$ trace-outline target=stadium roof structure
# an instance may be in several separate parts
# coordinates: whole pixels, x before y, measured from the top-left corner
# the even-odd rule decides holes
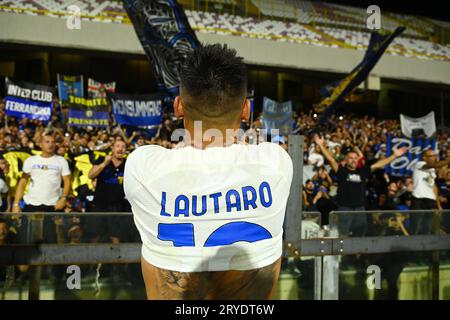
[[[259,16],[251,15],[241,16],[242,8],[234,8],[235,14],[217,11],[207,12],[187,5],[194,2],[185,0],[185,11],[191,25],[201,42],[217,42],[226,43],[237,49],[249,64],[347,74],[362,59],[369,40],[369,32],[362,25],[367,14],[363,8],[359,8],[319,2],[285,0],[248,0]],[[33,0],[0,0],[0,43],[4,46],[15,44],[122,54],[145,55],[120,1],[80,0],[67,1]],[[384,78],[450,85],[450,45],[433,42],[433,30],[450,30],[449,23],[422,17],[409,16],[391,13],[383,13],[382,20],[384,29],[389,31],[399,25],[404,25],[408,28],[404,36],[396,38],[371,74]],[[71,29],[67,27],[67,18],[73,15],[69,12],[68,5],[77,5],[81,12],[81,29]],[[237,1],[230,0],[229,6]],[[227,2],[215,0],[210,2]]]

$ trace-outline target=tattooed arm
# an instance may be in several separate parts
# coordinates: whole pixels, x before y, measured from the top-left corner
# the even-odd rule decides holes
[[[255,300],[273,299],[280,271],[281,263],[281,258],[269,266],[257,269],[242,271],[233,270],[227,271],[203,272],[190,272],[192,273],[173,271],[159,268],[152,265],[142,258],[141,261],[143,275],[148,299],[165,300],[179,300],[204,299],[227,300],[231,299],[242,300],[257,299]]]

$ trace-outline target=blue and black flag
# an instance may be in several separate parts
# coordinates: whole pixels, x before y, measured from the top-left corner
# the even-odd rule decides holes
[[[385,173],[386,173],[392,176],[412,176],[413,169],[417,162],[422,161],[423,154],[429,149],[433,150],[436,152],[438,148],[437,140],[432,138],[409,138],[404,136],[400,137],[395,137],[389,134],[387,135],[386,152],[386,157],[393,155],[393,150],[404,146],[408,147],[408,151],[402,156],[396,159],[385,167]]]
[[[68,104],[69,108],[69,118],[68,123],[70,126],[81,127],[85,127],[89,126],[94,127],[109,127],[109,118],[108,103],[106,98],[102,98],[88,99],[77,97],[69,96]]]
[[[200,44],[189,24],[186,16],[183,10],[178,4],[176,0],[123,0],[125,8],[132,22],[137,35],[154,69],[159,88],[168,95],[173,97],[178,95],[179,87],[179,68],[184,61],[187,54],[200,45]]]
[[[163,114],[162,111],[162,98],[158,95],[137,95],[115,94],[109,94],[108,96],[110,100],[115,120],[118,124],[135,127],[140,126],[155,126],[161,124]]]
[[[53,110],[53,101],[55,97],[55,88],[23,81],[12,81],[11,79],[5,78],[6,95],[4,99],[5,105],[5,115],[23,119],[21,118],[26,118],[34,120],[38,120],[46,122],[50,121]]]
[[[323,125],[326,121],[344,101],[345,97],[353,91],[358,85],[364,81],[381,57],[392,41],[405,30],[405,27],[399,27],[392,33],[387,35],[383,35],[377,32],[372,32],[368,48],[363,59],[345,78],[338,82],[333,83],[322,88],[320,92],[324,99],[319,104],[315,106],[317,112],[322,112],[318,124]]]

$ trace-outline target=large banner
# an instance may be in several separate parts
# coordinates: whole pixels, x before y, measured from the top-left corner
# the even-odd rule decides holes
[[[111,101],[112,110],[117,123],[130,126],[143,126],[160,125],[162,118],[162,98],[158,95],[136,95],[114,94],[108,94]]]
[[[159,88],[173,97],[178,94],[179,84],[178,70],[185,59],[187,54],[200,45],[200,44],[189,24],[186,16],[183,10],[178,4],[176,0],[123,0],[126,11],[133,24],[136,33],[147,56],[152,64]]]
[[[108,104],[107,99],[87,99],[73,96],[69,96],[68,104],[69,110],[69,118],[68,122],[70,126],[83,127],[89,126],[96,127],[109,127],[109,119]]]
[[[116,83],[114,82],[107,83],[103,83],[96,81],[93,79],[89,78],[88,81],[88,97],[91,98],[106,98],[108,93],[114,93],[116,88]]]
[[[416,118],[409,117],[402,114],[400,116],[402,134],[411,139],[414,130],[422,129],[424,133],[427,138],[431,138],[436,131],[436,127],[435,116],[434,112],[430,112],[430,113],[422,117]]]
[[[83,80],[83,75],[75,76],[70,76],[57,74],[58,89],[59,97],[62,103],[66,106],[70,96],[79,97],[84,97]]]
[[[408,149],[407,153],[400,157],[396,159],[390,164],[385,167],[385,172],[390,175],[395,176],[410,176],[412,173],[412,169],[415,164],[419,161],[421,161],[423,153],[428,149],[437,150],[437,139],[419,138],[397,137],[393,137],[392,135],[388,135],[387,139],[386,150],[386,156],[389,157],[392,153],[392,149],[395,149],[406,146]]]
[[[20,118],[26,118],[36,120],[48,122],[51,118],[53,107],[53,100],[55,96],[55,89],[47,86],[24,82],[12,81],[6,77],[5,82],[6,89],[5,104],[5,115]]]
[[[8,183],[9,188],[11,189],[10,191],[14,196],[14,192],[21,177],[23,164],[26,159],[31,156],[30,152],[18,150],[16,151],[8,151],[2,154],[3,158],[9,163],[9,171],[7,177],[9,178]]]
[[[263,129],[267,130],[268,134],[272,129],[278,129],[280,135],[289,135],[293,128],[292,101],[283,102],[283,103],[272,100],[264,96],[263,101]]]
[[[375,31],[371,33],[369,44],[363,60],[342,80],[326,86],[320,90],[320,93],[323,97],[319,104],[314,106],[316,111],[322,113],[319,120],[319,124],[324,125],[327,120],[344,101],[345,97],[352,92],[354,88],[355,88],[366,79],[370,72],[375,66],[392,41],[406,29],[403,27],[399,27],[392,33],[387,35],[383,35]]]

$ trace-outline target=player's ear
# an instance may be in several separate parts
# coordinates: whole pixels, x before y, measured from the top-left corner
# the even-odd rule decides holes
[[[249,121],[251,110],[250,101],[247,97],[244,102],[244,103],[240,118],[241,118],[241,120]]]
[[[180,96],[177,96],[174,101],[173,107],[175,115],[179,118],[182,117],[184,117],[184,106],[183,104]]]

